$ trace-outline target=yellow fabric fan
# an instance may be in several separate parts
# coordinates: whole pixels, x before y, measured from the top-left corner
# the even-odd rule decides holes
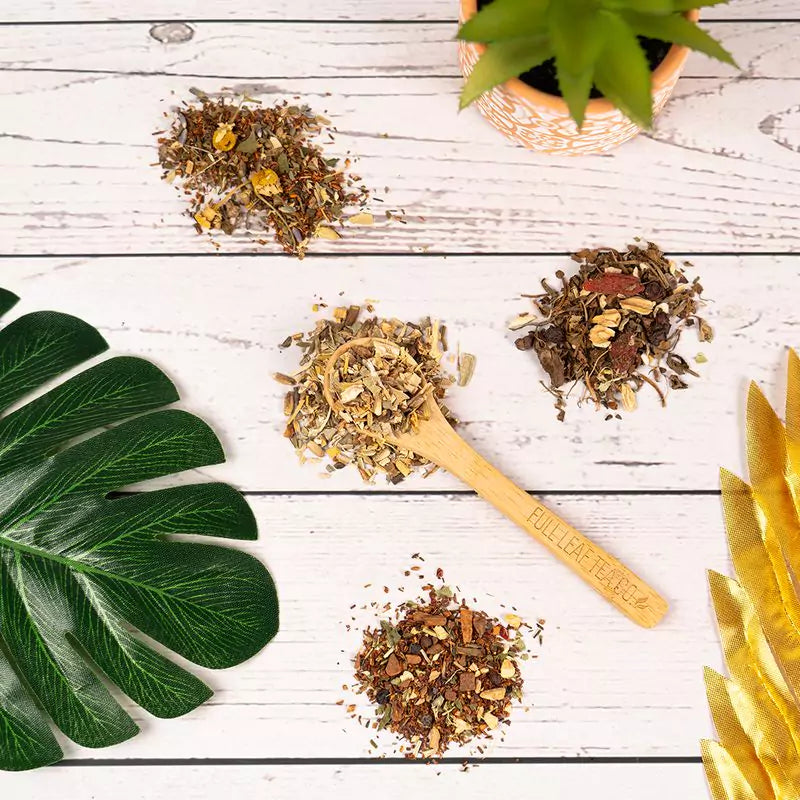
[[[702,755],[713,800],[797,800],[800,796],[800,582],[800,358],[790,350],[785,426],[756,386],[751,384],[747,408],[747,454],[750,485],[723,469],[721,476],[723,509],[731,554],[738,581],[709,571],[709,583],[725,659],[730,675],[728,679],[707,668],[706,685],[708,700],[720,742],[702,741]]]

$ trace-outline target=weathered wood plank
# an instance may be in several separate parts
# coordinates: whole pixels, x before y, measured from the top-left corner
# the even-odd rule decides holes
[[[319,111],[326,110],[341,132],[330,154],[359,154],[358,169],[368,186],[391,189],[386,205],[407,210],[407,224],[387,224],[349,234],[346,241],[320,243],[315,252],[562,252],[581,244],[615,241],[637,234],[656,237],[665,247],[686,251],[745,251],[788,252],[800,248],[800,172],[796,149],[800,144],[793,98],[800,83],[798,79],[688,78],[681,82],[676,96],[653,133],[601,158],[538,157],[505,141],[473,110],[456,114],[459,78],[397,78],[297,79],[225,82],[235,90],[254,92],[270,99],[301,96]],[[4,119],[0,147],[0,253],[108,253],[215,252],[209,241],[195,234],[176,191],[159,180],[152,132],[164,122],[162,112],[194,83],[211,92],[220,88],[220,81],[159,76],[16,72],[0,90]],[[223,241],[225,252],[277,252],[276,245],[260,246],[245,236]],[[236,47],[229,47],[230,57],[241,63]]]
[[[435,791],[468,799],[498,796],[515,796],[521,786],[535,787],[536,796],[550,800],[570,800],[590,796],[599,800],[612,800],[617,797],[646,797],[650,800],[672,800],[676,797],[704,797],[706,790],[702,767],[695,764],[650,765],[646,764],[514,765],[482,765],[465,771],[457,765],[375,765],[276,766],[178,766],[97,769],[89,767],[45,770],[35,774],[3,775],[4,784],[14,796],[24,796],[34,788],[38,800],[84,800],[112,796],[120,800],[140,800],[143,785],[152,797],[178,796],[183,800],[206,800],[210,797],[235,796],[243,797],[268,795],[273,800],[293,800],[298,797],[350,798],[363,795],[364,787],[379,783],[381,800],[406,800],[410,797],[425,796],[435,779]]]
[[[709,360],[688,391],[671,393],[666,409],[660,409],[655,393],[641,392],[639,409],[621,421],[603,422],[604,413],[571,405],[565,424],[556,421],[551,398],[538,383],[544,375],[532,355],[517,352],[505,324],[529,304],[518,295],[539,290],[539,280],[571,265],[568,257],[500,257],[307,258],[300,266],[269,258],[69,259],[3,260],[0,264],[1,283],[25,298],[20,308],[56,307],[97,324],[116,350],[153,358],[177,379],[187,405],[210,420],[223,437],[231,463],[211,471],[254,491],[336,491],[365,488],[356,472],[345,470],[323,482],[319,465],[300,465],[282,434],[282,387],[270,379],[273,372],[294,370],[299,355],[277,347],[288,334],[313,328],[312,302],[319,297],[332,304],[379,298],[378,314],[415,319],[427,314],[446,321],[452,348],[458,344],[479,358],[475,379],[467,389],[453,389],[452,406],[464,422],[463,435],[484,455],[527,489],[716,489],[720,465],[741,470],[742,410],[747,380],[756,379],[780,406],[786,346],[797,346],[796,288],[800,279],[800,257],[702,257],[693,258],[710,300],[706,313],[717,334],[714,343],[701,345],[690,331],[679,349],[691,360],[701,349]],[[436,475],[428,480],[413,479],[406,488],[424,490],[460,488],[450,476]]]
[[[363,19],[421,21],[457,18],[458,0],[413,0],[400,4],[384,0],[370,0],[366,5],[358,0],[298,0],[292,3],[268,3],[257,6],[246,6],[235,0],[208,0],[200,7],[192,0],[172,0],[167,4],[158,0],[142,0],[134,5],[117,0],[71,0],[68,6],[55,0],[35,0],[25,3],[15,0],[3,10],[0,21],[19,22],[40,21],[155,20],[208,19],[238,20],[261,19],[358,21]],[[798,19],[798,7],[792,0],[734,0],[730,4],[704,10],[704,17],[724,19]]]
[[[244,665],[221,673],[195,669],[217,692],[209,703],[180,720],[154,720],[135,707],[131,713],[144,728],[143,735],[102,753],[67,745],[68,758],[352,758],[394,753],[392,736],[361,728],[336,701],[354,702],[368,715],[368,706],[341,687],[352,680],[350,661],[359,644],[359,627],[375,618],[358,607],[376,600],[379,604],[399,598],[397,587],[406,586],[405,599],[415,597],[416,573],[404,578],[414,552],[422,553],[428,579],[442,566],[446,579],[491,613],[503,613],[502,604],[513,605],[525,619],[546,618],[544,645],[531,647],[538,658],[525,663],[526,705],[516,709],[503,741],[490,743],[486,755],[502,757],[693,756],[699,753],[698,739],[712,735],[702,679],[703,664],[722,669],[720,650],[708,603],[705,568],[728,569],[718,498],[693,496],[617,496],[563,495],[544,498],[559,514],[623,560],[665,595],[672,608],[662,624],[651,631],[636,627],[530,539],[474,497],[275,496],[250,498],[259,522],[261,542],[244,546],[261,557],[274,573],[282,603],[281,632],[263,652]],[[459,758],[471,752],[466,749],[449,754]],[[380,745],[376,754],[370,744],[371,737]]]
[[[63,26],[49,25],[0,27],[0,71],[46,71],[51,69],[110,74],[139,73],[241,79],[244,74],[257,81],[294,76],[313,77],[343,77],[459,76],[454,38],[456,27],[455,21],[413,25],[401,23],[355,24],[325,23],[199,23],[188,28],[180,23],[167,29],[144,23]],[[746,78],[800,78],[800,60],[786,57],[786,52],[800,43],[800,23],[788,23],[708,22],[704,27],[734,54]],[[733,68],[698,54],[691,55],[684,77],[735,77],[738,73]]]

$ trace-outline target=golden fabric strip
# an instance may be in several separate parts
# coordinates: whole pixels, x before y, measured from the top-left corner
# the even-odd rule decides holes
[[[800,575],[800,523],[788,479],[790,474],[786,432],[782,424],[762,393],[755,385],[751,384],[748,397],[747,416],[747,448],[749,473],[755,499],[778,538],[784,558],[795,576]]]
[[[757,509],[750,487],[730,473],[723,471],[721,475],[724,514],[729,535],[730,552],[742,587],[747,594],[736,592],[739,609],[747,608],[750,599],[755,606],[760,624],[772,650],[759,643],[757,633],[750,642],[758,670],[765,681],[774,685],[783,702],[774,697],[775,692],[770,692],[800,736],[800,713],[796,709],[795,698],[800,696],[800,634],[792,619],[793,614],[800,618],[800,604],[785,565],[780,558],[780,548],[770,526],[762,527],[759,522]],[[791,711],[782,708],[786,703],[797,711],[793,718],[789,718]],[[794,695],[789,690],[786,681],[791,685]],[[775,658],[782,665],[782,674]]]
[[[745,629],[757,623],[754,610],[746,594],[737,582],[717,573],[709,572],[709,581],[727,664],[735,684],[729,687],[730,699],[742,727],[750,739],[759,758],[770,778],[776,797],[800,798],[800,760],[789,726],[761,680],[757,655],[749,648]]]
[[[787,452],[791,471],[790,476],[796,479],[800,473],[800,359],[794,350],[790,349],[787,374],[786,424]],[[798,495],[795,490],[794,495],[796,502]]]
[[[751,740],[741,723],[731,700],[729,687],[731,682],[709,668],[705,668],[705,679],[707,696],[714,723],[720,739],[720,743],[737,766],[742,775],[760,800],[774,800],[775,795],[771,781],[758,756]]]
[[[763,800],[761,796],[756,795],[727,751],[719,743],[704,739],[701,743],[702,756],[708,782],[713,800]]]
[[[747,455],[751,486],[725,470],[721,472],[722,502],[731,555],[738,581],[710,571],[709,583],[730,681],[707,668],[705,677],[708,700],[721,743],[703,742],[703,759],[714,800],[800,800],[800,358],[791,350],[789,354],[785,427],[755,384],[750,386],[747,408]]]

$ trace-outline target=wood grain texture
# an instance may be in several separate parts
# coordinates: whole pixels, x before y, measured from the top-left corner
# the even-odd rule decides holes
[[[722,659],[707,595],[705,567],[729,571],[719,498],[695,496],[601,496],[560,495],[543,498],[556,512],[627,563],[668,597],[670,612],[660,626],[650,631],[633,625],[511,523],[476,498],[460,496],[312,496],[250,497],[260,528],[260,542],[241,546],[262,558],[276,578],[282,605],[281,631],[262,653],[241,666],[218,673],[191,667],[217,691],[213,699],[190,715],[174,720],[154,720],[136,707],[130,711],[143,728],[143,734],[113,749],[96,752],[66,744],[69,758],[361,758],[395,753],[393,736],[365,729],[335,702],[356,703],[358,713],[371,713],[365,701],[342,688],[352,682],[351,659],[360,642],[360,627],[374,623],[373,612],[360,610],[364,604],[414,598],[421,583],[416,572],[405,578],[402,571],[419,564],[431,580],[438,566],[471,602],[495,614],[513,606],[524,619],[545,618],[544,645],[530,648],[537,658],[524,664],[525,705],[515,708],[504,738],[491,742],[485,755],[498,757],[697,756],[700,737],[713,735],[705,700],[702,665],[722,670]],[[467,748],[448,754],[459,758],[472,752]],[[410,559],[418,551],[425,562]]]
[[[379,216],[384,208],[406,209],[406,224],[394,223],[350,232],[344,242],[316,242],[314,252],[564,252],[578,245],[618,241],[639,232],[674,250],[790,252],[800,247],[800,173],[796,152],[800,144],[796,97],[800,79],[690,78],[681,81],[653,136],[642,136],[607,156],[577,158],[536,156],[505,141],[473,109],[457,115],[458,78],[367,77],[224,82],[236,92],[247,91],[272,99],[300,96],[332,118],[341,132],[330,155],[359,154],[358,172],[386,203],[373,203]],[[0,90],[4,132],[0,137],[0,252],[7,254],[215,252],[209,239],[195,235],[176,189],[161,182],[152,132],[166,123],[161,113],[196,84],[209,91],[220,89],[221,80],[159,76],[85,74],[70,72],[13,72]],[[224,240],[225,252],[278,252],[277,244],[262,246],[243,236]],[[231,46],[230,57],[240,64],[239,52]]]
[[[90,27],[47,25],[0,27],[0,71],[42,71],[53,70],[111,74],[145,73],[180,76],[262,80],[292,76],[315,77],[367,77],[460,76],[455,49],[456,21],[413,25],[402,23],[351,24],[317,23],[197,23],[189,31],[177,25],[164,32],[148,23],[107,23]],[[796,48],[800,39],[800,23],[782,22],[709,22],[703,26],[735,55],[745,77],[798,78],[800,74],[798,59],[785,58],[787,48]],[[691,54],[684,77],[735,77],[739,73],[733,68],[699,54]],[[182,41],[161,42],[171,32]],[[276,47],[276,43],[290,43],[291,47]]]
[[[521,786],[531,787],[537,800],[581,800],[585,797],[600,797],[603,790],[610,797],[646,797],[650,800],[669,800],[705,797],[705,780],[701,766],[694,764],[661,765],[611,764],[579,765],[483,765],[464,771],[457,765],[382,765],[379,771],[375,765],[281,766],[202,766],[117,768],[95,769],[83,767],[48,769],[34,775],[22,774],[3,775],[3,782],[12,797],[23,796],[34,790],[38,800],[93,800],[100,797],[113,797],[117,800],[138,800],[142,798],[179,797],[183,800],[202,800],[228,796],[246,798],[268,797],[272,800],[292,800],[296,798],[361,797],[367,787],[379,781],[381,800],[406,800],[410,797],[426,797],[431,790],[470,800],[499,796],[517,796]]]
[[[276,258],[3,259],[0,263],[1,284],[23,297],[19,311],[56,307],[97,324],[116,350],[155,359],[178,383],[186,406],[207,418],[222,435],[231,463],[203,473],[223,476],[248,490],[333,492],[366,488],[355,471],[344,470],[323,481],[321,465],[299,464],[283,434],[282,399],[285,388],[272,381],[272,374],[296,369],[300,351],[281,351],[277,345],[289,334],[313,328],[311,305],[318,298],[333,304],[379,299],[378,313],[412,320],[426,313],[448,323],[450,345],[477,355],[476,376],[467,389],[453,389],[451,406],[464,422],[462,434],[469,443],[519,485],[536,492],[551,490],[717,490],[720,465],[742,473],[743,407],[748,380],[757,380],[777,407],[781,405],[786,346],[799,346],[796,304],[800,257],[696,257],[690,274],[700,275],[710,302],[705,311],[717,335],[712,344],[700,344],[692,331],[685,334],[680,350],[690,361],[701,350],[709,359],[688,391],[671,393],[665,410],[646,386],[639,396],[640,408],[620,421],[603,422],[604,413],[570,403],[566,423],[558,423],[551,398],[539,384],[544,375],[533,355],[517,351],[505,324],[530,304],[519,295],[539,290],[539,280],[573,264],[567,257],[460,257],[308,258],[298,266]],[[413,479],[399,488],[420,491],[462,488],[452,477],[438,474],[427,480]]]
[[[419,412],[422,420],[418,428],[399,435],[387,435],[384,440],[404,451],[412,452],[438,466],[460,480],[543,547],[632,621],[646,628],[652,628],[662,620],[668,609],[667,601],[620,561],[559,517],[541,501],[516,485],[469,446],[444,415],[436,398],[429,393]],[[378,343],[378,339],[361,338],[345,343],[330,356],[325,374],[325,398],[337,414],[344,408],[330,388],[336,362],[357,347]]]
[[[66,5],[58,0],[10,0],[2,10],[0,20],[9,22],[54,21],[141,20],[223,19],[228,21],[258,19],[359,21],[364,19],[417,21],[446,20],[457,16],[457,0],[410,0],[401,4],[387,0],[369,0],[366,4],[357,0],[297,0],[291,3],[273,3],[263,6],[249,6],[236,0],[207,0],[200,6],[193,0],[170,0],[168,4],[160,0],[142,0],[134,5],[117,0],[72,0]],[[730,3],[703,11],[707,18],[732,19],[800,19],[796,3],[792,0],[734,0]]]

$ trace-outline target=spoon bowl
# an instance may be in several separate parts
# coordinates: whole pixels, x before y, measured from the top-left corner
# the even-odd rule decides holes
[[[517,486],[471,448],[456,432],[442,413],[432,392],[428,391],[420,410],[418,425],[407,431],[386,435],[364,429],[363,433],[376,437],[397,448],[415,453],[458,477],[541,544],[629,618],[643,627],[652,628],[664,617],[668,608],[666,601],[631,570],[545,507],[540,501]],[[399,358],[405,358],[416,363],[405,349],[383,339],[371,338],[358,338],[344,344],[332,353],[323,372],[323,393],[333,412],[339,416],[345,408],[336,396],[333,385],[336,363],[351,350],[360,347],[395,347]],[[424,383],[419,391],[427,391]]]

